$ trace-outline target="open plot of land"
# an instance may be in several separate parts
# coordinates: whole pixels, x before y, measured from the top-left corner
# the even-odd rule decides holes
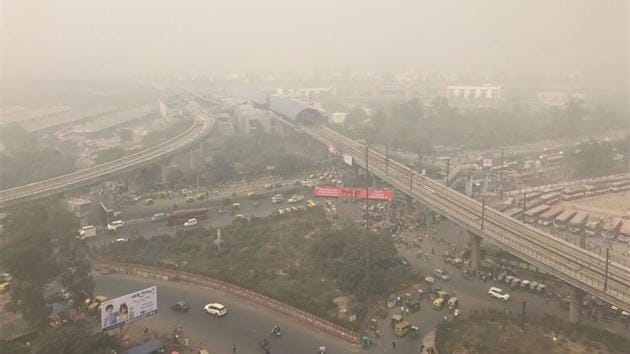
[[[575,208],[575,209],[587,212],[593,216],[610,216],[625,217],[630,211],[630,191],[625,192],[611,193],[603,195],[575,200],[561,202],[557,205],[567,208]]]
[[[576,326],[572,327],[561,324],[557,319],[550,316],[536,319],[533,323],[528,323],[521,330],[520,321],[516,316],[506,316],[498,312],[492,314],[475,314],[469,318],[439,325],[436,339],[436,343],[439,352],[458,354],[479,353],[547,353],[552,354],[625,353],[630,343],[628,339],[606,331],[587,326]]]

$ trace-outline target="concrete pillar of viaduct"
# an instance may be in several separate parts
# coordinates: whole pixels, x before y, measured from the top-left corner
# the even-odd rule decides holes
[[[569,311],[569,321],[572,325],[580,322],[582,310],[583,298],[585,294],[582,290],[575,287],[571,287],[572,289]]]
[[[469,235],[471,250],[470,265],[472,272],[478,272],[480,269],[482,255],[481,252],[481,237],[469,231]]]
[[[162,183],[166,183],[168,178],[168,167],[169,165],[168,160],[161,163],[161,181]]]

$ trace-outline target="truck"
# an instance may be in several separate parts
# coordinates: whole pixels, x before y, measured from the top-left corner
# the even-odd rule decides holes
[[[293,195],[288,199],[288,203],[290,204],[294,204],[301,203],[304,199],[304,195]]]
[[[97,236],[97,231],[94,225],[88,225],[83,227],[79,230],[79,239],[86,239]]]

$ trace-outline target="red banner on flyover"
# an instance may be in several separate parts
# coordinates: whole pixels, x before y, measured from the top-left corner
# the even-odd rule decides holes
[[[333,187],[319,186],[313,188],[313,196],[319,197],[349,199],[365,200],[367,193],[370,200],[381,200],[392,201],[394,195],[392,189],[379,189],[371,188],[366,192],[365,188],[334,187]]]

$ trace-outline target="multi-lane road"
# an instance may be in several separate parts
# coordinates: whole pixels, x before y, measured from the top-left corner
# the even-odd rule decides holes
[[[196,347],[200,342],[212,353],[231,353],[233,345],[237,346],[237,353],[261,353],[259,343],[264,337],[270,342],[272,354],[316,353],[314,349],[324,344],[331,349],[330,353],[351,353],[359,350],[356,347],[338,338],[317,330],[311,326],[255,304],[248,302],[224,292],[181,283],[147,279],[118,274],[110,275],[94,275],[96,283],[96,294],[114,297],[147,287],[158,285],[158,304],[159,312],[157,316],[138,323],[137,326],[147,326],[152,331],[164,334],[170,333],[177,324],[183,325],[184,336],[189,337],[191,346]],[[211,317],[203,312],[203,306],[211,302],[218,302],[227,306],[228,312],[224,318]],[[171,311],[170,306],[177,301],[186,301],[191,309],[185,314]],[[269,336],[273,325],[279,325],[282,333],[279,338]]]
[[[465,229],[570,284],[630,312],[630,269],[616,263],[608,262],[602,257],[522,223],[493,209],[489,208],[470,198],[437,182],[423,176],[371,149],[328,128],[309,128],[304,127],[303,131],[327,146],[331,144],[336,145],[337,150],[351,155],[355,164],[365,167],[367,162],[369,171],[460,225]]]

